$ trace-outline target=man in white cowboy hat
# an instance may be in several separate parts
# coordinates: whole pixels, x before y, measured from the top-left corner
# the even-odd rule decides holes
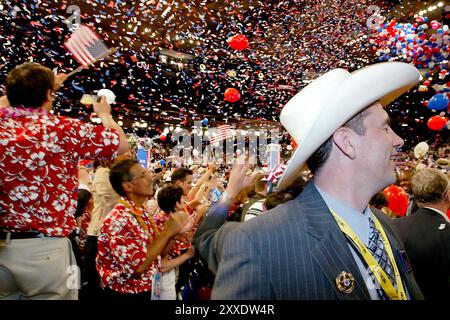
[[[281,190],[297,177],[306,163],[314,175],[299,197],[234,228],[225,237],[219,228],[216,233],[221,235],[222,243],[212,241],[215,254],[219,259],[217,274],[212,294],[213,299],[414,299],[422,299],[423,295],[415,280],[402,244],[384,216],[367,206],[374,193],[395,182],[395,165],[391,158],[403,144],[403,140],[393,132],[389,125],[389,118],[383,107],[416,84],[420,76],[417,69],[405,63],[389,62],[372,65],[352,73],[342,69],[335,69],[318,78],[290,100],[282,110],[280,118],[282,124],[299,145],[278,185]],[[225,195],[220,204],[231,203],[234,195]],[[210,211],[211,219],[217,214],[226,210]]]

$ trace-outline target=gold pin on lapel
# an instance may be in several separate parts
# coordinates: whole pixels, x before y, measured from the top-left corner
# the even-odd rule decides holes
[[[355,279],[354,277],[351,273],[343,271],[337,276],[336,281],[336,283],[338,290],[347,294],[349,294],[354,290],[355,286]]]

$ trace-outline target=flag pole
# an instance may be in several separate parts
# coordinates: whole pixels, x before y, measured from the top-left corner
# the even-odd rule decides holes
[[[82,70],[83,69],[87,68],[95,63],[100,60],[116,52],[117,50],[117,48],[114,48],[110,49],[106,52],[102,54],[94,60],[88,65],[84,65],[80,66],[72,71],[68,74],[67,73],[67,78]]]

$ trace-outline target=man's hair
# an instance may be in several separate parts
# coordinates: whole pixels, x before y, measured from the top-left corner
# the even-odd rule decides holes
[[[177,181],[184,181],[187,176],[192,175],[193,175],[193,171],[189,169],[185,168],[180,168],[171,174],[171,182],[174,183]]]
[[[387,198],[382,191],[379,191],[370,199],[369,204],[374,207],[378,209],[381,209],[388,206],[389,202]]]
[[[11,106],[15,107],[17,106],[21,106],[29,108],[40,108],[47,100],[47,94],[48,90],[53,90],[55,77],[49,68],[47,68],[37,63],[24,63],[15,68],[8,73],[6,80],[6,94]]]
[[[254,191],[257,192],[263,192],[265,189],[266,185],[266,181],[264,180],[263,179],[264,176],[262,175],[259,180],[256,181],[254,187]]]
[[[171,184],[165,186],[158,190],[157,198],[157,202],[160,209],[166,213],[174,212],[177,202],[180,202],[183,195],[183,190],[181,187]]]
[[[330,156],[333,145],[333,136],[331,136],[309,157],[307,161],[307,165],[310,171],[314,174],[323,166]],[[365,135],[365,128],[363,122],[366,117],[367,117],[368,113],[367,108],[361,112],[357,114],[345,123],[342,127],[346,127],[351,129],[359,135]]]
[[[443,199],[444,194],[448,189],[448,177],[437,169],[430,168],[426,168],[419,171],[413,176],[412,181],[412,192],[417,202],[422,204],[427,203],[434,203],[438,202]]]
[[[134,159],[124,159],[124,160],[114,163],[110,169],[110,174],[109,176],[110,182],[114,190],[121,196],[126,196],[125,191],[122,186],[123,182],[129,181],[133,178],[130,173],[131,168],[135,165],[140,163]]]
[[[283,190],[280,191],[287,194],[289,194],[292,198],[296,198],[302,192],[306,185],[308,181],[302,175],[298,175],[295,180]]]
[[[278,192],[272,192],[274,193],[270,193],[265,199],[264,201],[264,205],[268,211],[283,203],[287,201],[287,198],[286,198],[284,193]]]

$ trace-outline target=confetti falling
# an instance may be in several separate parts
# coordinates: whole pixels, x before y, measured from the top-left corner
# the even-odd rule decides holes
[[[56,110],[88,121],[91,110],[80,103],[83,93],[92,94],[103,88],[111,89],[117,96],[113,111],[115,116],[127,123],[128,120],[130,130],[142,130],[131,125],[134,121],[153,123],[144,130],[150,131],[156,127],[158,134],[169,124],[192,125],[194,120],[201,121],[207,117],[210,126],[222,125],[225,122],[244,125],[247,123],[270,123],[277,120],[282,107],[297,92],[312,80],[328,70],[339,67],[352,71],[378,60],[389,60],[399,51],[404,61],[415,61],[414,48],[402,53],[402,49],[409,49],[407,42],[404,48],[402,40],[408,42],[408,32],[416,31],[421,24],[415,22],[383,25],[377,39],[365,24],[370,15],[367,9],[374,4],[387,9],[390,5],[380,1],[130,1],[87,0],[87,1],[4,1],[0,9],[1,26],[0,41],[3,42],[0,55],[0,76],[3,83],[7,71],[23,62],[32,60],[67,73],[77,67],[77,63],[63,46],[73,30],[76,19],[96,31],[109,47],[118,48],[114,55],[95,64],[95,66],[80,72],[68,80],[55,105]],[[420,124],[426,133],[426,118],[420,119],[421,113],[413,115],[415,108],[428,109],[414,100],[403,99],[404,105],[393,105],[392,114],[399,118],[399,130],[415,130]],[[227,40],[237,34],[243,34],[249,41],[248,48],[238,52],[228,45]],[[241,100],[231,103],[223,100],[226,88],[236,88],[241,93]],[[389,34],[389,30],[399,30],[406,35],[387,43],[393,35]],[[425,101],[431,97],[430,92],[419,93],[419,99]],[[440,50],[441,59],[433,62],[438,64],[447,58]],[[79,11],[68,11],[68,8],[78,5]],[[387,38],[380,34],[386,30],[386,33],[392,36]]]

